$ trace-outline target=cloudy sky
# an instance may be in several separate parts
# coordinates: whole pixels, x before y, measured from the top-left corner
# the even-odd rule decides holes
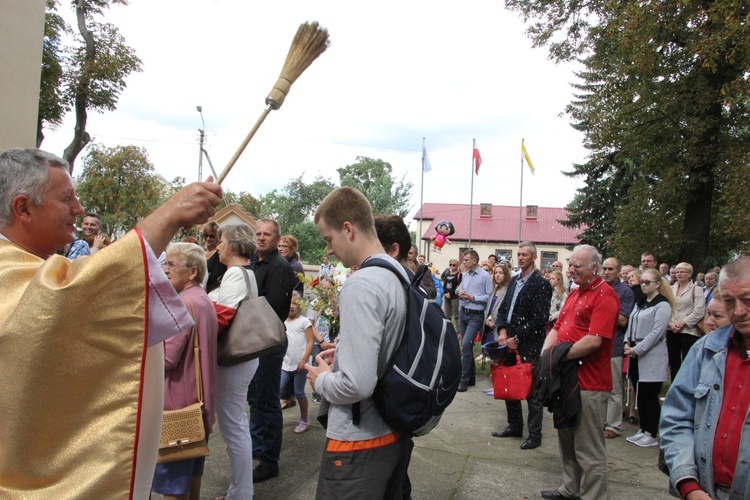
[[[504,10],[502,0],[473,0],[469,2],[383,0],[369,4],[337,0],[319,1],[252,2],[247,0],[130,0],[130,6],[117,6],[106,12],[106,20],[116,25],[143,62],[143,72],[130,76],[115,112],[89,114],[88,130],[97,142],[108,146],[133,144],[146,148],[157,171],[169,180],[179,175],[195,181],[198,175],[198,129],[203,126],[195,105],[202,105],[207,133],[206,148],[217,170],[221,171],[264,108],[264,101],[280,71],[298,25],[315,19],[329,30],[332,46],[298,79],[281,109],[271,113],[226,180],[225,189],[251,192],[255,197],[281,187],[303,173],[308,181],[319,175],[338,181],[337,168],[354,163],[358,155],[389,161],[398,177],[414,183],[412,213],[419,207],[422,141],[424,136],[433,171],[425,175],[424,202],[468,203],[470,199],[472,139],[476,139],[484,162],[474,184],[474,201],[518,206],[522,138],[537,169],[535,176],[524,171],[523,203],[564,207],[580,182],[560,174],[586,158],[582,135],[571,128],[567,117],[561,114],[572,97],[573,66],[549,62],[546,49],[532,49],[520,16]],[[47,130],[43,148],[60,155],[72,136],[72,115],[57,131]],[[72,22],[66,1],[60,8]],[[204,161],[204,176],[210,173]]]

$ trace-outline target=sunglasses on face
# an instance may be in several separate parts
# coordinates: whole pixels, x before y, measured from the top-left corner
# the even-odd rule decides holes
[[[640,280],[640,284],[643,285],[650,285],[654,283],[656,283],[656,281],[646,280]]]

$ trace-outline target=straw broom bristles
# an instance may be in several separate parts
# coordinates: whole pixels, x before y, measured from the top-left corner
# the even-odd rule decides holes
[[[223,181],[271,110],[276,110],[280,108],[292,85],[297,79],[310,65],[314,60],[329,47],[329,35],[327,30],[314,21],[302,24],[297,31],[278,79],[265,101],[266,107],[257,121],[216,181],[219,185]]]

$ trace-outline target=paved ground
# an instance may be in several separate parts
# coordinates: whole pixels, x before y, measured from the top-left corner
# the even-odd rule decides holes
[[[500,439],[491,437],[490,432],[504,427],[507,421],[504,403],[483,394],[481,390],[491,388],[490,380],[479,378],[477,386],[457,395],[438,427],[427,436],[415,439],[415,446],[409,471],[413,487],[413,498],[430,500],[495,498],[500,499],[540,499],[540,490],[558,487],[561,480],[561,468],[556,434],[549,414],[545,412],[543,444],[540,448],[528,451],[520,450],[521,439]],[[311,403],[311,428],[299,436],[292,432],[299,419],[298,406],[284,411],[284,438],[281,459],[281,475],[277,478],[255,485],[255,499],[314,499],[324,432],[314,419],[318,406]],[[644,499],[655,500],[672,498],[667,492],[668,478],[657,469],[658,448],[639,448],[620,438],[607,440],[608,460],[609,499]],[[211,440],[211,455],[207,461],[201,497],[210,499],[225,492],[229,479],[228,457],[216,425]],[[625,423],[624,436],[632,435],[637,428]]]

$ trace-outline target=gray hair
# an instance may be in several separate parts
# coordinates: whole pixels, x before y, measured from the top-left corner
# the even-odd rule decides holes
[[[536,246],[533,242],[527,241],[523,241],[525,242],[521,242],[518,246],[518,248],[529,248],[529,249],[534,256],[538,255]]]
[[[198,272],[194,282],[199,285],[202,283],[206,274],[207,264],[204,251],[199,245],[192,243],[178,242],[180,243],[171,243],[166,250],[166,255],[175,255],[182,258],[182,264],[186,267],[190,268],[196,266]]]
[[[245,224],[238,224],[236,225],[227,225],[220,227],[218,233],[219,239],[225,241],[229,249],[234,253],[240,256],[250,259],[255,255],[257,247],[254,233],[252,228]]]
[[[44,203],[44,195],[48,180],[48,168],[60,168],[68,171],[69,166],[66,161],[50,153],[37,149],[12,149],[0,154],[0,227],[6,227],[13,222],[12,201],[16,196],[21,195],[27,196],[34,204],[38,206]]]
[[[589,268],[597,274],[599,274],[601,270],[602,256],[594,246],[582,244],[575,247],[574,246],[573,253],[580,251],[587,253],[590,261]],[[594,266],[597,266],[595,271]]]
[[[740,257],[721,268],[719,277],[720,289],[722,284],[720,283],[742,281],[750,281],[750,257]]]

